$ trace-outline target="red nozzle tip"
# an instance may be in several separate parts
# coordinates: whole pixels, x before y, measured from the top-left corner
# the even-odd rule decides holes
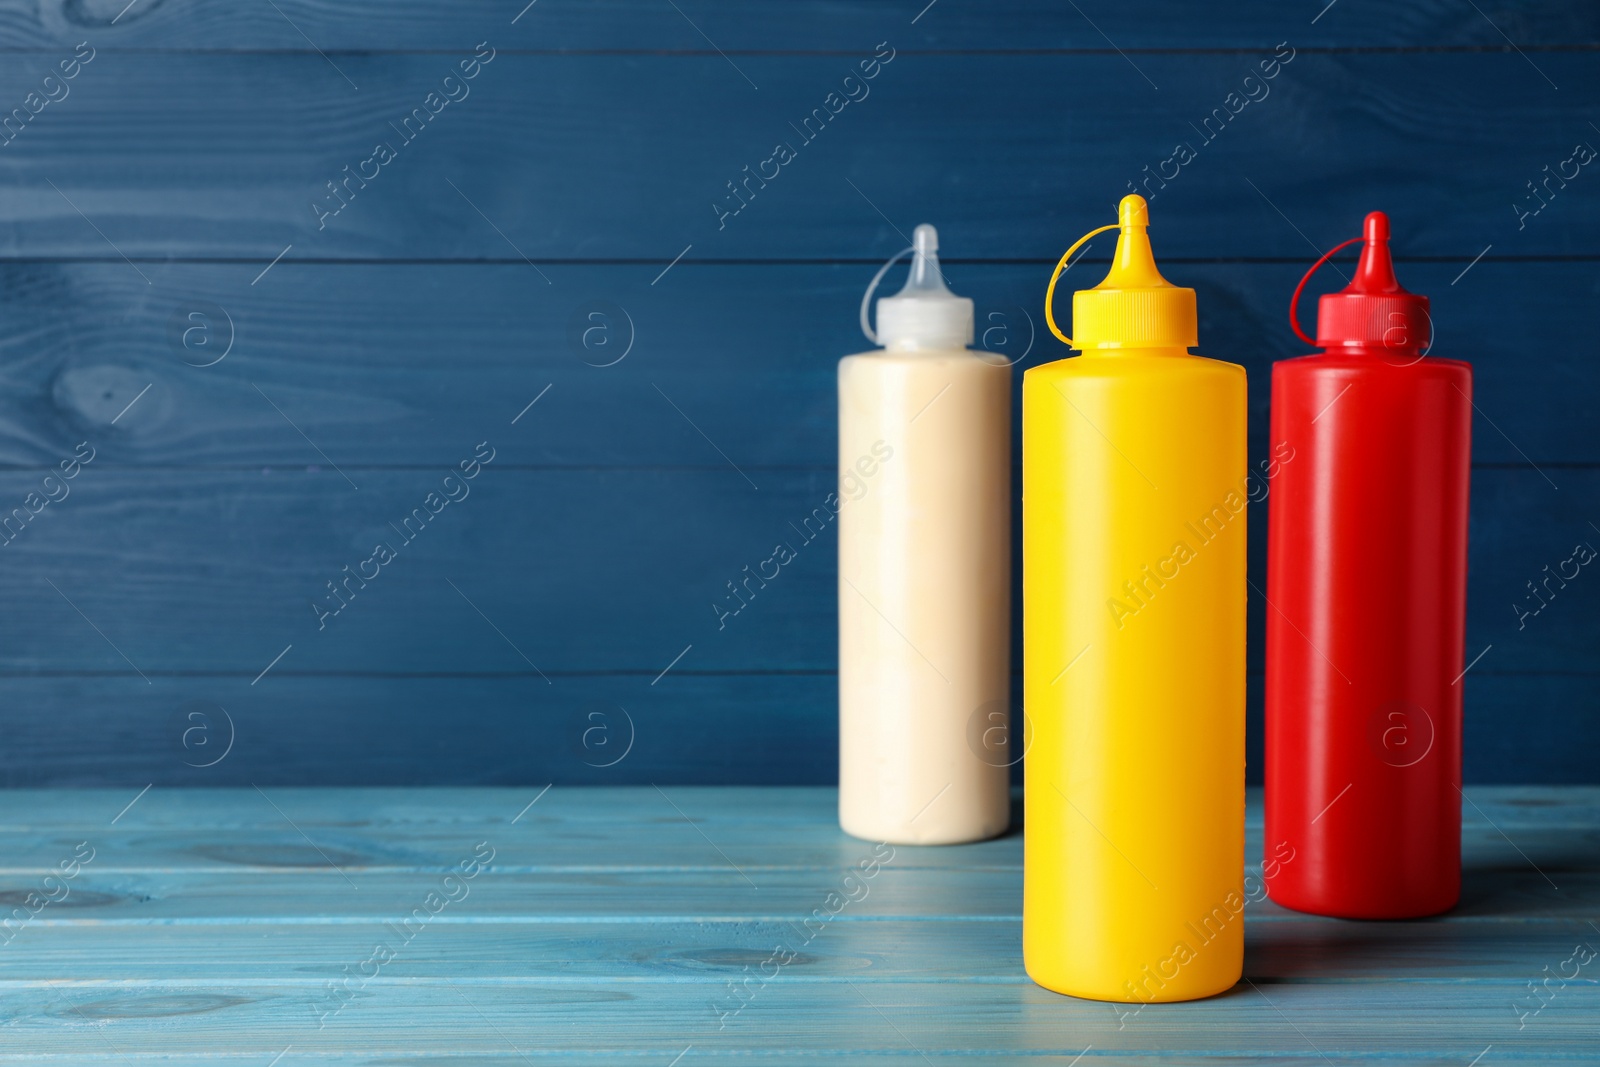
[[[1364,237],[1367,242],[1388,242],[1390,235],[1389,221],[1385,212],[1377,211],[1372,211],[1366,216],[1364,226]]]
[[[1389,244],[1389,220],[1384,212],[1374,211],[1366,216],[1364,226],[1365,245],[1362,250],[1355,275],[1346,291],[1357,293],[1390,293],[1402,291],[1394,275]]]

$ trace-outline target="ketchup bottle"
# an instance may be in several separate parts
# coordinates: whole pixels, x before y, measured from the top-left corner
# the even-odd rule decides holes
[[[1348,918],[1393,919],[1433,915],[1455,906],[1460,887],[1461,725],[1472,374],[1467,362],[1433,358],[1428,298],[1404,290],[1393,275],[1387,216],[1375,211],[1365,219],[1364,234],[1329,251],[1303,278],[1291,304],[1290,321],[1298,337],[1323,352],[1276,363],[1273,375],[1271,441],[1278,467],[1270,492],[1266,632],[1265,880],[1272,900],[1295,910]],[[1354,280],[1342,291],[1321,296],[1315,342],[1300,329],[1294,310],[1309,277],[1341,248],[1364,241]]]

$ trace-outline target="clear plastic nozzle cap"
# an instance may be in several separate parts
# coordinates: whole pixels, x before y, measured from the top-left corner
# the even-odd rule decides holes
[[[959,349],[971,345],[974,335],[974,305],[971,299],[957,296],[948,290],[939,267],[937,230],[931,225],[922,223],[913,232],[913,245],[886,263],[874,279],[863,299],[861,315],[862,328],[868,339],[889,348]],[[894,296],[877,300],[877,331],[873,331],[867,315],[872,296],[883,276],[896,260],[909,253],[912,257],[910,272],[903,288]]]

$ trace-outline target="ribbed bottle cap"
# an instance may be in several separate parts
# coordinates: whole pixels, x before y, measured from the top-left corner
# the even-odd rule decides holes
[[[1105,279],[1093,289],[1075,291],[1073,302],[1073,328],[1077,348],[1192,347],[1197,345],[1196,291],[1171,285],[1157,269],[1148,236],[1149,214],[1145,198],[1129,194],[1119,204],[1119,234],[1114,261]]]
[[[1393,349],[1420,348],[1428,344],[1431,334],[1428,297],[1405,290],[1395,277],[1389,245],[1390,227],[1386,214],[1374,210],[1366,216],[1363,234],[1364,243],[1354,279],[1340,292],[1325,294],[1319,299],[1316,345],[1325,348],[1352,346],[1381,346]]]

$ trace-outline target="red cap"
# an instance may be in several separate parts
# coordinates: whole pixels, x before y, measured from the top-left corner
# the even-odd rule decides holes
[[[1374,211],[1365,216],[1363,247],[1354,278],[1344,290],[1323,295],[1319,301],[1316,346],[1334,348],[1353,345],[1380,346],[1393,349],[1421,348],[1429,344],[1432,334],[1428,297],[1406,291],[1396,280],[1388,243],[1390,234],[1389,221],[1384,212]]]

